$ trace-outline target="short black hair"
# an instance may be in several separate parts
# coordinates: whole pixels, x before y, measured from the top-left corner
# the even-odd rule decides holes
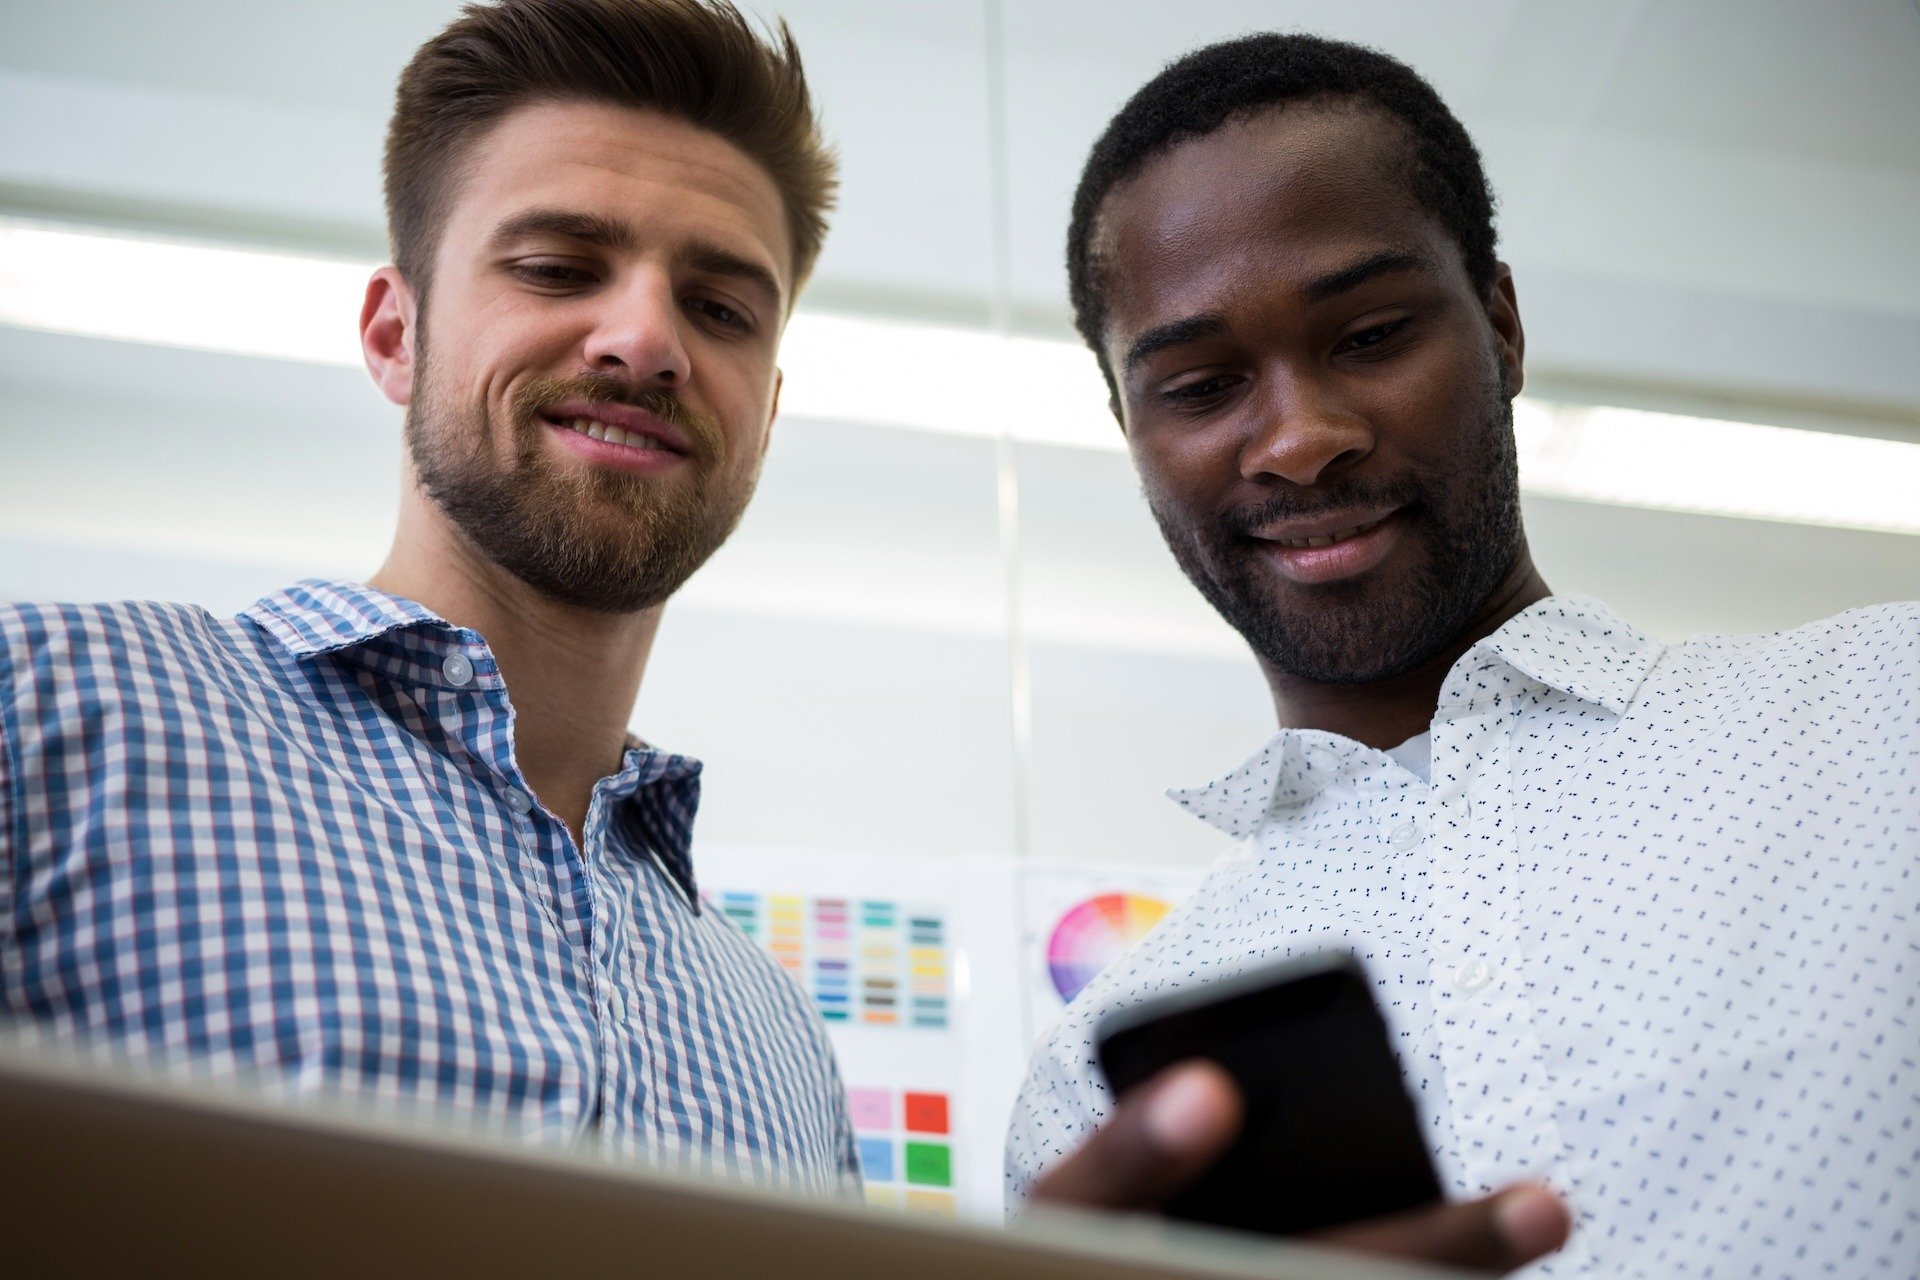
[[[1408,132],[1405,176],[1411,195],[1457,240],[1470,281],[1484,297],[1492,290],[1496,271],[1493,197],[1476,146],[1433,88],[1404,62],[1364,46],[1298,33],[1260,33],[1210,45],[1173,61],[1126,102],[1094,144],[1076,190],[1067,241],[1067,271],[1076,327],[1099,359],[1110,386],[1115,382],[1101,346],[1105,301],[1104,271],[1090,249],[1095,225],[1110,191],[1176,145],[1211,134],[1225,125],[1289,102],[1348,103],[1376,109],[1399,121]]]

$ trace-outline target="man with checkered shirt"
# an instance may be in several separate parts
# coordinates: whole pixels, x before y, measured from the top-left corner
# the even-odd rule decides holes
[[[856,1151],[826,1033],[803,993],[723,915],[702,907],[690,848],[701,763],[633,739],[626,728],[664,603],[732,531],[754,487],[778,400],[778,338],[820,248],[836,176],[787,30],[765,38],[730,6],[690,0],[505,0],[472,9],[420,49],[401,77],[386,149],[386,196],[395,263],[370,279],[359,324],[368,368],[383,394],[405,408],[406,488],[390,557],[367,582],[301,581],[229,619],[173,604],[21,605],[0,611],[0,1014],[35,1035],[84,1037],[263,1079],[296,1093],[320,1088],[460,1110],[515,1133],[742,1171],[820,1193],[858,1188]]]

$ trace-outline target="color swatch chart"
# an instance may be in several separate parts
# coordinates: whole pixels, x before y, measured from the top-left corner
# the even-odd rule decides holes
[[[910,909],[892,901],[723,891],[718,905],[746,934],[766,948],[812,996],[823,1018],[830,1022],[945,1030],[949,1024],[949,953],[946,920],[938,910]]]
[[[848,1091],[849,1110],[856,1135],[867,1200],[873,1204],[948,1215],[956,1212],[949,1094],[851,1086]]]

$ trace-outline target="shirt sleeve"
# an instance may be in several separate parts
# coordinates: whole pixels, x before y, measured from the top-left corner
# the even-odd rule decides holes
[[[845,1086],[837,1061],[829,1049],[829,1069],[831,1077],[837,1192],[843,1198],[856,1201],[863,1198],[863,1178],[860,1165],[857,1137],[852,1123]]]
[[[1054,1162],[1079,1146],[1106,1116],[1112,1101],[1095,1063],[1089,1017],[1071,1008],[1044,1040],[1030,1062],[1027,1076],[1014,1106],[1005,1153],[1005,1181],[1009,1216],[1018,1212],[1031,1193],[1034,1183]]]
[[[14,943],[15,927],[14,918],[22,869],[18,864],[25,851],[19,847],[15,829],[20,802],[16,794],[20,777],[16,761],[15,728],[18,701],[15,685],[21,674],[15,658],[15,610],[0,610],[0,949],[10,951]]]
[[[1198,976],[1206,966],[1194,963],[1196,930],[1204,932],[1211,911],[1209,895],[1219,875],[1231,875],[1248,854],[1244,842],[1230,847],[1199,885],[1157,924],[1151,933],[1105,969],[1077,995],[1036,1049],[1013,1109],[1003,1162],[1008,1214],[1018,1213],[1041,1175],[1056,1161],[1079,1147],[1109,1114],[1113,1100],[1097,1060],[1096,1028],[1104,1013],[1158,991],[1170,989],[1171,978]],[[1178,963],[1166,951],[1171,945],[1182,958]]]

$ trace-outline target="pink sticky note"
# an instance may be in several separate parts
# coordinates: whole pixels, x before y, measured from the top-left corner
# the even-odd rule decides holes
[[[855,1129],[869,1131],[886,1131],[894,1128],[891,1090],[855,1087],[848,1090],[850,1118]]]

